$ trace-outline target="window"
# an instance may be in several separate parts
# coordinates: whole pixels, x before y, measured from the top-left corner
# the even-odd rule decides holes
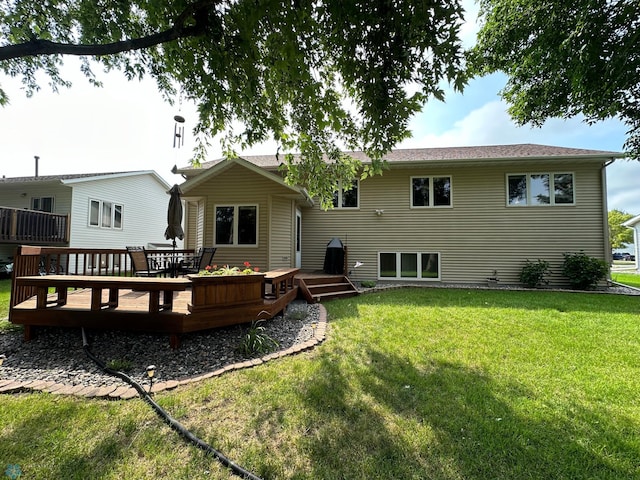
[[[354,180],[350,189],[346,190],[342,188],[342,184],[340,181],[340,188],[334,192],[333,205],[334,208],[358,208],[359,204],[359,180]]]
[[[452,205],[451,190],[451,176],[437,176],[433,177],[411,177],[412,196],[411,203],[412,208],[431,207],[448,207]]]
[[[249,245],[253,246],[257,245],[257,206],[216,206],[215,211],[215,229],[214,236],[216,245]]]
[[[508,202],[508,206],[533,206],[556,205],[572,205],[575,203],[574,194],[574,178],[572,173],[539,173],[535,174],[516,174],[507,176]]]
[[[89,207],[89,225],[91,226],[110,229],[122,229],[123,215],[123,206],[121,205],[110,202],[95,200],[90,200]]]
[[[31,202],[31,209],[33,210],[52,213],[53,211],[53,197],[32,197]]]
[[[402,279],[425,280],[440,280],[440,253],[409,252],[379,252],[379,279]]]

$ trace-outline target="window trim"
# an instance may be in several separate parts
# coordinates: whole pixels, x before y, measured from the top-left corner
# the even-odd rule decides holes
[[[108,230],[116,230],[121,231],[124,227],[124,208],[123,204],[114,202],[112,201],[100,200],[93,198],[89,198],[87,224],[89,228],[96,228]],[[102,220],[103,211],[105,202],[106,203],[110,204],[111,208],[110,222],[110,226],[104,226]],[[98,213],[97,224],[92,223],[91,215],[92,203],[94,202],[98,204]],[[119,210],[120,214],[120,226],[116,228],[115,224],[116,210]]]
[[[433,282],[441,281],[442,274],[441,270],[442,260],[442,256],[440,251],[404,251],[382,250],[377,252],[377,274],[378,280],[402,280],[406,281]],[[412,254],[416,255],[417,265],[417,277],[405,277],[401,276],[401,260],[403,254]],[[437,255],[438,261],[437,259],[438,277],[422,277],[422,255],[426,255],[433,254]],[[380,256],[383,254],[394,254],[396,257],[396,277],[383,276],[381,274],[381,265]]]
[[[213,242],[215,247],[242,248],[254,248],[259,247],[259,204],[247,203],[237,203],[233,204],[213,204]],[[256,244],[238,244],[238,208],[254,207],[256,211],[256,230],[255,234],[256,240]],[[216,234],[217,228],[217,208],[228,208],[230,207],[234,207],[233,218],[233,243],[225,243],[221,244],[217,243],[217,238]]]
[[[356,178],[353,182],[357,190],[356,195],[356,207],[342,206],[344,190],[342,186],[342,180],[339,181],[339,186],[337,191],[338,195],[337,201],[338,205],[333,205],[334,210],[360,210],[360,180]]]
[[[506,206],[510,208],[543,207],[541,208],[572,206],[576,206],[576,176],[574,171],[536,171],[525,173],[507,173],[505,176],[505,196]],[[543,204],[539,203],[533,204],[531,194],[531,177],[537,175],[548,175],[551,181],[555,184],[555,175],[572,175],[572,202],[568,203],[556,203],[555,188],[549,185],[549,204]],[[516,177],[519,176],[526,176],[526,204],[509,203],[509,183],[510,177]]]
[[[55,210],[55,197],[51,196],[32,196],[31,199],[30,206],[31,210],[44,212],[49,213],[53,213]],[[43,199],[50,199],[51,203],[51,209],[50,211],[46,210],[36,209],[34,206],[35,201],[37,200],[41,203]]]
[[[411,209],[430,209],[453,208],[453,176],[449,174],[444,174],[440,175],[414,175],[410,177],[409,188],[409,201]],[[448,205],[434,205],[434,196],[433,179],[435,178],[448,178],[450,187],[450,201]],[[414,205],[414,194],[413,183],[414,179],[424,179],[429,178],[429,205]]]

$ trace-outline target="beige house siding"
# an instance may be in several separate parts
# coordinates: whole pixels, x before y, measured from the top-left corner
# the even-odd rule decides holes
[[[303,270],[322,270],[326,245],[332,237],[339,237],[348,247],[349,266],[359,261],[365,264],[356,270],[356,280],[378,278],[378,251],[440,253],[441,281],[447,283],[483,283],[495,270],[502,283],[519,284],[519,274],[526,259],[543,259],[551,262],[554,274],[551,279],[555,284],[564,282],[559,273],[564,252],[584,251],[588,255],[605,259],[605,225],[603,219],[606,214],[601,191],[601,161],[556,161],[497,163],[492,165],[476,166],[438,166],[403,168],[394,166],[383,175],[360,182],[360,200],[358,210],[338,209],[323,211],[317,206],[303,211]],[[550,173],[574,173],[575,206],[507,207],[507,174]],[[410,207],[410,180],[412,176],[452,176],[452,207],[415,209]],[[381,216],[376,214],[377,209],[385,210]]]
[[[236,164],[219,173],[206,181],[194,186],[185,194],[185,198],[202,198],[204,203],[204,221],[201,231],[204,245],[217,247],[215,261],[219,265],[241,266],[246,261],[264,270],[284,266],[282,258],[288,256],[287,267],[291,260],[291,200],[283,197],[292,195],[292,191],[262,175]],[[237,246],[215,245],[214,229],[215,223],[215,206],[257,205],[258,219],[258,246]]]
[[[187,201],[183,203],[185,207],[184,212],[185,222],[184,220],[185,230],[184,247],[190,249],[195,249],[200,246],[197,241],[198,223],[198,201]]]
[[[294,202],[289,199],[275,196],[271,196],[271,206],[270,217],[274,220],[269,222],[270,234],[270,250],[269,269],[287,267],[293,266],[293,254],[292,250],[293,240],[293,225],[294,213],[292,213],[294,208]]]

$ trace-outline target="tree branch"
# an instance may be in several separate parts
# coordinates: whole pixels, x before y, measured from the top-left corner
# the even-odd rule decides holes
[[[209,24],[208,9],[215,6],[216,0],[204,0],[189,5],[176,19],[173,26],[167,30],[143,37],[104,44],[81,45],[75,44],[59,43],[47,40],[35,39],[15,45],[8,45],[0,47],[0,61],[18,58],[53,54],[87,56],[98,56],[111,55],[128,51],[140,50],[175,40],[179,38],[193,37],[203,34]],[[196,21],[193,25],[186,26],[187,21],[190,17]]]

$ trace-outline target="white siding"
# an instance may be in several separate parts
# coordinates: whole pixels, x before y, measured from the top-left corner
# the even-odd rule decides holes
[[[123,248],[129,245],[141,245],[145,246],[149,243],[171,243],[163,237],[167,224],[167,210],[169,199],[165,186],[150,174],[121,176],[73,184],[73,210],[71,226],[71,247],[86,248]],[[89,226],[89,203],[91,199],[123,205],[122,229],[112,229]],[[178,240],[178,248],[182,248],[182,242]]]

